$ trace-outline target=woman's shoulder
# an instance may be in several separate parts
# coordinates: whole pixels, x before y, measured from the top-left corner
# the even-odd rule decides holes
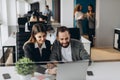
[[[51,44],[49,40],[45,40],[45,44],[49,44],[50,45]]]
[[[34,46],[34,43],[30,42],[27,43],[23,46],[26,47],[30,47]]]
[[[76,11],[75,10],[74,15],[76,15],[80,12],[78,11]]]

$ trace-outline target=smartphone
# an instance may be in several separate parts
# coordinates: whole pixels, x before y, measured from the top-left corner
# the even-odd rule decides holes
[[[10,79],[11,77],[9,73],[5,73],[1,75],[4,77],[2,78],[6,79]]]
[[[87,71],[87,75],[89,76],[93,76],[93,72],[91,71]]]

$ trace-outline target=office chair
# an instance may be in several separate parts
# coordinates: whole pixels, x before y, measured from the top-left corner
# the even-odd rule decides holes
[[[44,22],[39,21],[35,22],[29,22],[27,23],[28,29],[31,33],[32,29],[32,28],[34,24],[39,23],[45,25],[46,31],[47,29],[47,24]]]
[[[71,38],[79,40],[81,39],[80,30],[79,28],[68,28],[70,32],[71,36]]]
[[[17,19],[19,20],[18,21],[19,29],[18,27],[19,31],[20,32],[25,32],[25,24],[28,20],[27,21],[27,17],[21,17]]]
[[[24,57],[24,53],[23,48],[24,43],[28,40],[31,34],[30,32],[18,32],[16,33],[16,37],[17,51],[17,60],[18,60],[23,57]]]
[[[39,15],[42,15],[42,12],[39,12]]]

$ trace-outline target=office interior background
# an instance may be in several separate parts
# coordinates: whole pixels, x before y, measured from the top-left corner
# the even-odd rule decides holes
[[[73,13],[75,5],[80,2],[83,2],[83,0],[0,0],[0,35],[1,47],[8,39],[8,38],[12,33],[17,32],[18,23],[17,22],[18,17],[22,16],[28,12],[31,8],[30,6],[35,3],[37,2],[39,3],[39,7],[38,7],[40,12],[44,12],[46,3],[54,13],[52,14],[54,15],[53,17],[55,21],[55,22],[68,27],[75,27],[74,24],[74,18]],[[86,3],[87,1],[95,4],[96,18],[96,32],[95,47],[100,48],[108,48],[113,47],[114,39],[114,29],[116,28],[120,28],[120,15],[119,17],[120,11],[119,9],[120,5],[120,0],[84,0]],[[83,4],[85,3],[80,3]]]

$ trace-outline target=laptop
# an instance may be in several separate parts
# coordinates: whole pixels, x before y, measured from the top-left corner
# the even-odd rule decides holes
[[[56,80],[86,80],[87,71],[88,65],[88,61],[78,61],[76,62],[71,62],[60,64],[58,64],[57,75],[56,76]]]

